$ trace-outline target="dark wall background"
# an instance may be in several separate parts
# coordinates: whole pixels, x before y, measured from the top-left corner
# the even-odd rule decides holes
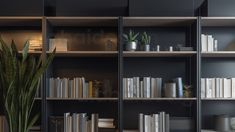
[[[97,0],[39,0],[1,0],[0,9],[0,16],[40,16],[44,15],[49,16],[130,16],[128,15],[135,16],[194,16],[197,9],[203,0]]]

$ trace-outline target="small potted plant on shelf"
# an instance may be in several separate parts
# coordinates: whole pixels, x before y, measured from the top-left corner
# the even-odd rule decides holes
[[[148,36],[146,32],[144,32],[141,37],[141,43],[143,47],[143,50],[146,51],[150,51],[150,47],[151,37],[149,34]]]
[[[131,30],[130,29],[129,34],[124,34],[123,36],[127,42],[126,45],[125,49],[126,47],[126,51],[136,51],[137,49],[137,45],[138,41],[137,38],[139,34],[140,33],[136,33],[136,34]]]
[[[46,69],[53,59],[54,58],[55,50],[50,54],[49,54],[48,58],[42,59],[42,54],[38,60],[38,57],[28,53],[29,49],[29,45],[28,40],[25,44],[21,56],[19,53],[13,40],[11,45],[6,44],[0,36],[0,93],[0,97],[3,102],[3,106],[8,126],[9,132],[29,132],[29,130],[39,118],[39,113],[32,113],[32,109],[34,105],[34,99],[36,95],[38,89],[40,85],[40,79]]]

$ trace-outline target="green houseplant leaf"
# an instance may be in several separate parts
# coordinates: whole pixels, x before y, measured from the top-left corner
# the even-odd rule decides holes
[[[0,36],[0,84],[1,96],[4,104],[4,108],[10,132],[29,132],[29,129],[32,127],[39,117],[39,113],[35,114],[31,112],[34,105],[34,99],[38,88],[40,84],[40,79],[43,74],[53,59],[55,54],[55,49],[43,62],[42,56],[40,56],[40,59],[32,55],[28,54],[29,46],[28,40],[24,45],[21,57],[19,53],[13,40],[10,46],[6,44]]]

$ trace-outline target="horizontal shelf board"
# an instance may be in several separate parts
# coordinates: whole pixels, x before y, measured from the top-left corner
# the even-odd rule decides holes
[[[197,54],[197,52],[195,51],[175,51],[171,52],[167,51],[158,51],[160,52],[154,51],[148,51],[150,52],[142,51],[133,51],[135,52],[129,51],[124,51],[123,54],[124,57],[189,57]]]
[[[198,19],[195,17],[123,17],[123,24],[124,26],[133,27],[146,26],[150,27],[155,26],[173,26],[188,26],[190,25]]]
[[[200,99],[203,101],[235,101],[235,98],[202,98],[204,99]]]
[[[21,27],[26,26],[41,26],[42,24],[42,17],[9,17],[11,16],[7,17],[8,16],[4,17],[0,17],[0,26],[23,26]]]
[[[119,99],[117,98],[47,98],[48,101],[116,101]]]
[[[231,26],[235,26],[235,17],[202,17],[201,20],[201,25],[204,26],[219,26],[224,27],[228,26],[227,27]]]
[[[124,98],[124,100],[129,101],[136,101],[134,100],[141,101],[149,101],[153,100],[154,102],[154,100],[159,101],[157,100],[162,101],[168,100],[172,101],[170,100],[175,101],[182,101],[186,100],[184,101],[191,100],[196,100],[196,98]]]
[[[30,51],[27,53],[35,55],[39,55],[42,54],[42,51]],[[20,54],[22,54],[22,51],[19,51]]]
[[[117,56],[118,52],[116,51],[57,51],[56,54],[56,56],[63,57],[113,57]],[[52,53],[49,51],[47,51],[47,53]]]
[[[214,52],[202,52],[201,55],[203,57],[235,57],[235,51],[218,51]]]
[[[50,23],[53,26],[73,26],[90,27],[117,27],[118,25],[118,17],[46,17],[46,18]]]

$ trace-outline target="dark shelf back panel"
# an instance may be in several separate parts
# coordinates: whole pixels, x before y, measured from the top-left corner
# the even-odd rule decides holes
[[[218,39],[218,50],[224,51],[222,50],[229,51],[235,51],[235,40],[234,36],[235,32],[235,28],[234,26],[232,27],[202,27],[202,33],[205,34],[212,35],[217,41]]]
[[[16,45],[18,50],[22,50],[24,45],[25,44],[27,40],[34,39],[42,39],[42,35],[41,28],[39,27],[0,27],[0,34],[3,39],[7,44],[11,44],[11,42],[13,39]]]
[[[141,39],[141,35],[143,32],[147,32],[147,34],[151,36],[151,46],[153,47],[157,47],[155,46],[160,45],[160,50],[168,50],[169,52],[169,46],[173,46],[175,51],[175,47],[179,44],[180,44],[183,46],[192,46],[196,51],[196,42],[194,41],[196,37],[195,34],[192,33],[193,29],[194,28],[188,27],[170,27],[172,28],[167,27],[163,28],[165,27],[127,27],[124,29],[124,33],[129,33],[129,30],[131,30],[135,32],[135,33],[139,32],[140,34],[138,38],[139,41]]]
[[[170,117],[192,117],[194,120],[195,122],[196,116],[196,102],[186,101],[167,101],[159,102],[152,101],[147,101],[143,103],[140,106],[139,102],[124,102],[124,120],[123,118],[124,128],[127,129],[134,129],[138,128],[138,119],[139,113],[150,114],[154,114],[154,113],[158,114],[160,112],[165,111],[165,112],[170,114]]]
[[[208,77],[214,78],[219,77],[224,78],[235,77],[235,69],[234,71],[235,63],[235,59],[233,58],[204,58],[202,59],[201,74],[202,78],[210,78]]]
[[[102,28],[86,27],[88,28],[82,27],[84,28],[76,27],[52,27],[51,37],[56,38],[66,38],[68,41],[68,50],[75,51],[106,51],[104,50],[112,51],[116,51],[117,49],[117,30],[114,28]]]
[[[206,101],[202,102],[202,128],[205,129],[214,129],[215,123],[215,115],[220,115],[225,114],[230,116],[233,117],[235,116],[235,106],[234,101]]]
[[[43,4],[43,0],[11,0],[1,0],[0,9],[0,16],[43,16],[43,11],[44,7]]]
[[[98,2],[95,0],[70,0],[69,2],[65,0],[52,0],[54,1],[49,0],[45,0],[45,14],[51,16],[76,16],[123,16],[128,15],[128,1],[126,0],[101,0]]]

